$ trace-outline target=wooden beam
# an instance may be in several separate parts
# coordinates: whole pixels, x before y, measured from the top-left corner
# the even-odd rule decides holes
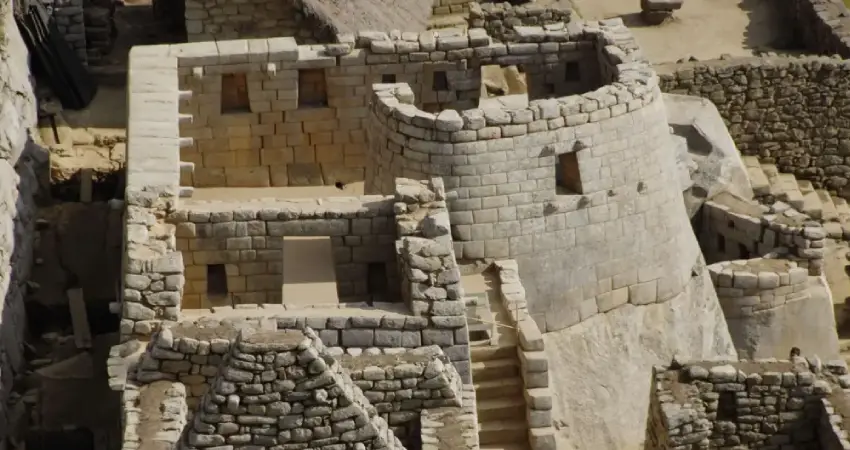
[[[69,305],[76,346],[81,349],[87,349],[92,347],[92,340],[85,304],[83,292],[82,288],[75,288],[67,291],[67,295],[69,300]]]

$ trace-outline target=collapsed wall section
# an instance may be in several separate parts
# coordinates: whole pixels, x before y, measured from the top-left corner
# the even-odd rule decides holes
[[[375,86],[368,135],[373,162],[367,174],[367,189],[386,190],[394,175],[442,176],[446,184],[456,255],[462,260],[517,258],[528,295],[530,313],[544,332],[562,329],[627,303],[646,304],[669,300],[683,290],[699,252],[691,236],[676,178],[677,172],[657,77],[636,50],[636,45],[619,19],[550,31],[542,29],[523,43],[493,44],[478,41],[473,29],[456,44],[482,59],[483,63],[529,62],[548,53],[554,61],[562,48],[568,53],[580,41],[598,51],[602,79],[610,84],[585,95],[532,101],[523,109],[477,109],[428,113],[414,106],[415,93],[402,84]]]

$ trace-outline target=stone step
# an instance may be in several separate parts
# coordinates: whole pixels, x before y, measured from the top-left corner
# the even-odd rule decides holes
[[[753,192],[756,197],[770,195],[770,184],[767,176],[762,169],[757,157],[751,156],[746,156],[742,158],[747,171]]]
[[[516,420],[525,422],[526,403],[523,397],[509,397],[490,399],[481,399],[476,396],[476,408],[479,422],[485,422],[505,420]]]
[[[791,205],[791,206],[799,211],[803,205],[803,195],[800,191],[795,177],[791,174],[785,174],[779,173],[775,166],[771,165],[763,165],[763,169],[768,166],[766,173],[770,172],[767,177],[773,177],[771,191],[776,198]]]
[[[850,220],[850,204],[844,199],[840,197],[833,197],[833,202],[836,208],[837,213],[839,217],[839,220],[844,221]]]
[[[519,377],[506,378],[493,380],[488,380],[474,383],[474,387],[477,399],[490,399],[504,397],[521,396],[523,393],[523,381],[520,376]]]
[[[517,358],[517,350],[515,346],[498,346],[488,345],[486,346],[476,346],[470,347],[470,354],[471,362],[489,361],[492,360]]]
[[[468,26],[467,15],[464,13],[459,13],[457,14],[453,14],[433,16],[428,20],[428,29],[457,28],[466,29]]]
[[[488,360],[471,363],[471,369],[473,382],[479,382],[506,378],[510,378],[519,376],[519,363],[516,358],[510,359],[504,359]]]
[[[517,443],[501,444],[495,444],[481,445],[479,450],[529,450],[530,448],[527,443],[521,443]]]
[[[516,420],[506,420],[504,421],[497,421],[479,422],[479,440],[481,446],[496,444],[523,443],[527,443],[528,435],[528,428],[525,420],[520,421]]]
[[[836,239],[842,239],[844,234],[844,228],[841,223],[837,222],[828,222],[823,224],[824,230],[829,238]]]
[[[771,164],[762,164],[761,169],[768,179],[770,191],[770,195],[777,197],[783,192],[782,190],[781,181],[779,177],[779,173],[778,169],[775,165]]]
[[[822,215],[821,219],[824,221],[838,221],[838,215],[836,207],[831,196],[828,191],[824,190],[816,190],[822,205]]]
[[[803,203],[801,211],[802,212],[808,215],[813,219],[820,220],[823,214],[823,206],[821,202],[820,197],[814,189],[810,181],[806,180],[797,180],[797,182],[799,189],[803,196]]]

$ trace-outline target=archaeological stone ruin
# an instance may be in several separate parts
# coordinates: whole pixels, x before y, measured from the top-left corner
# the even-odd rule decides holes
[[[676,27],[691,27],[703,0],[634,0],[626,12],[594,18],[584,0],[545,2],[327,0],[31,1],[0,6],[6,38],[0,55],[0,291],[5,299],[0,357],[3,448],[121,450],[336,450],[803,449],[850,450],[850,345],[846,333],[850,311],[850,131],[849,9],[837,0],[794,0],[770,6],[796,48],[749,49],[746,57],[656,59],[659,42],[686,39]],[[72,109],[56,94],[86,75],[99,82],[91,105]],[[62,81],[55,60],[80,62]]]

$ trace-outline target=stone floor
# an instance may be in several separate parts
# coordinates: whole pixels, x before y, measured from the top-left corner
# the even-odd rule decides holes
[[[785,29],[778,25],[777,9],[773,0],[686,0],[681,10],[674,13],[673,19],[659,26],[645,26],[640,17],[640,2],[636,0],[572,0],[575,10],[584,20],[595,20],[620,17],[633,33],[649,60],[654,63],[674,62],[682,58],[693,56],[700,60],[717,59],[722,53],[737,56],[750,56],[756,49],[769,50],[785,39]]]

